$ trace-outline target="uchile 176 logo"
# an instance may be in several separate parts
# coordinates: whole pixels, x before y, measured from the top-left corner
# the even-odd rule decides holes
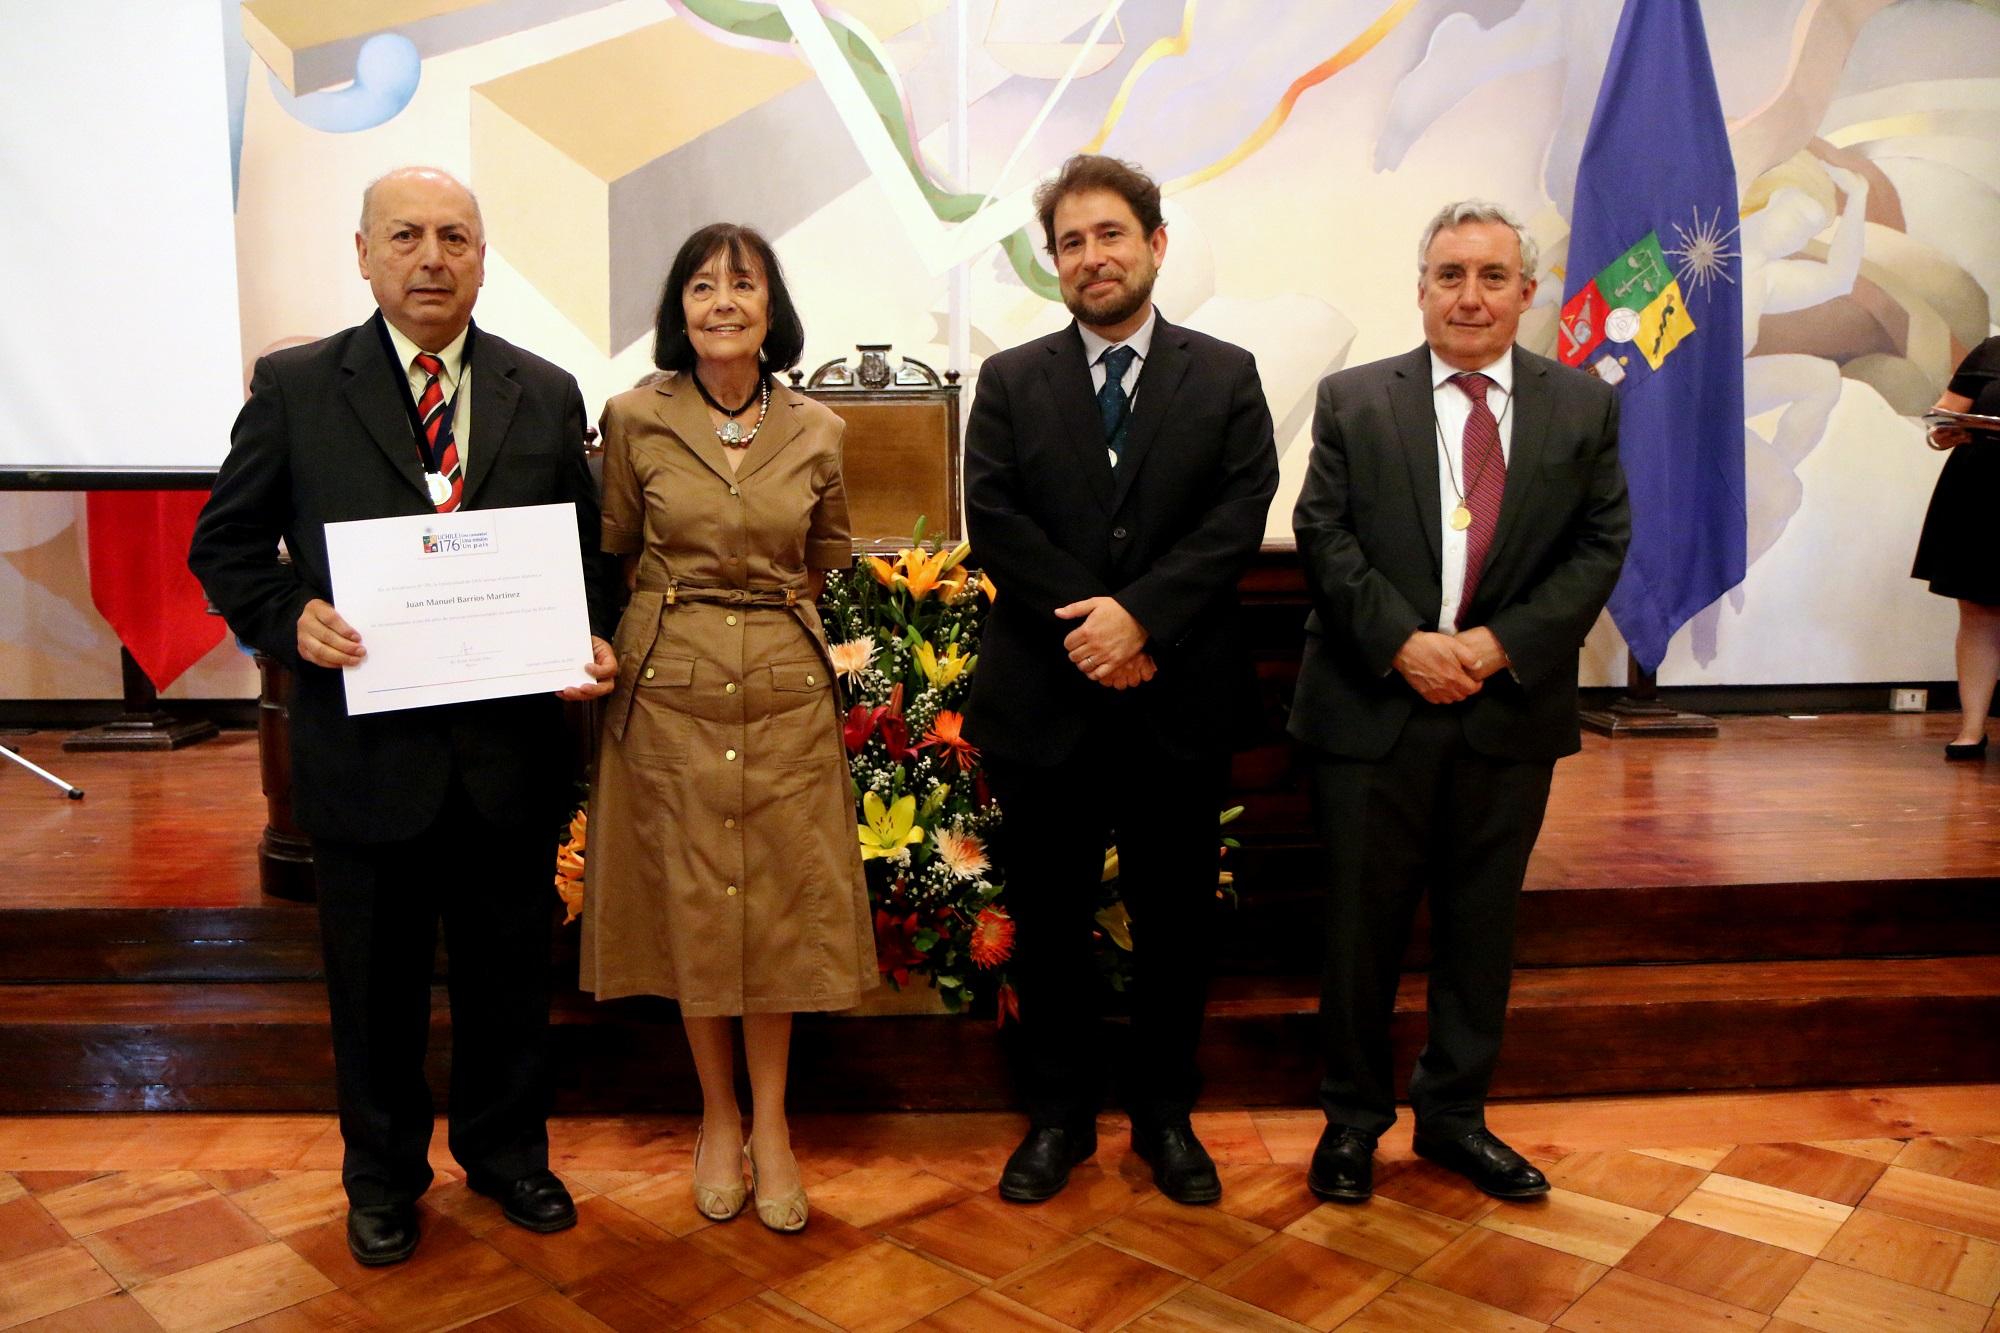
[[[458,556],[487,553],[495,549],[495,536],[491,529],[464,530],[447,532],[438,532],[427,529],[421,533],[421,549],[424,556]]]

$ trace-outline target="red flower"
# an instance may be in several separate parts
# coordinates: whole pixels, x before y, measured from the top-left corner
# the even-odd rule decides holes
[[[1021,1020],[1020,1005],[1017,993],[1011,984],[1001,984],[996,993],[997,1009],[996,1026],[1004,1027],[1010,1017],[1017,1022]]]
[[[890,758],[897,763],[907,762],[915,753],[915,749],[910,745],[905,720],[897,713],[882,718],[879,724],[879,730]]]
[[[925,955],[913,944],[919,920],[914,913],[900,917],[878,908],[874,915],[874,929],[880,974],[889,978],[900,988],[909,984],[911,969],[925,963]]]
[[[1004,962],[1012,953],[1016,925],[1003,910],[989,905],[981,911],[973,924],[970,936],[969,953],[974,963],[984,969],[990,969]]]
[[[846,715],[842,727],[845,746],[850,754],[858,754],[870,737],[879,730],[891,759],[898,763],[907,762],[916,751],[909,743],[907,729],[902,713],[902,685],[893,687],[889,703],[871,709],[861,704],[854,705]]]
[[[863,704],[855,704],[848,712],[843,723],[843,737],[846,748],[850,755],[859,753],[874,730],[879,720],[887,711],[886,707],[869,708]]]

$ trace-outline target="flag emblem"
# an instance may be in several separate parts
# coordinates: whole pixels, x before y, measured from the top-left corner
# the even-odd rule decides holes
[[[1559,318],[1559,357],[1566,365],[1582,366],[1604,379],[1603,359],[1590,356],[1606,340],[1634,344],[1650,370],[1657,371],[1675,348],[1696,330],[1679,284],[1663,250],[1656,231],[1650,231],[1569,298]],[[1614,353],[1614,364],[1628,373],[1632,367],[1629,355]]]

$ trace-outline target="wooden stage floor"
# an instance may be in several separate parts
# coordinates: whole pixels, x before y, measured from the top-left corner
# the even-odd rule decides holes
[[[495,1205],[470,1193],[436,1136],[437,1183],[421,1203],[424,1243],[407,1265],[363,1270],[344,1251],[338,1132],[329,1116],[0,1117],[0,1328],[46,1330],[513,1330],[868,1330],[1202,1333],[1537,1333],[1543,1329],[1689,1332],[2000,1330],[2000,1137],[2000,1089],[1990,1086],[1523,1103],[1494,1109],[1493,1126],[1546,1168],[1556,1188],[1541,1202],[1502,1205],[1412,1155],[1405,1125],[1382,1141],[1375,1201],[1359,1207],[1317,1202],[1302,1177],[1322,1120],[1316,1112],[1198,1112],[1195,1125],[1218,1159],[1225,1193],[1214,1208],[1180,1208],[1157,1195],[1115,1116],[1100,1125],[1100,1150],[1057,1199],[1029,1208],[998,1202],[993,1183],[1021,1122],[1010,1115],[799,1116],[794,1137],[814,1212],[803,1235],[777,1237],[748,1216],[709,1225],[688,1202],[692,1118],[625,1116],[555,1121],[550,1158],[580,1202],[576,1229],[535,1237],[503,1223]]]
[[[1558,764],[1548,820],[1529,872],[1529,890],[1984,878],[2000,873],[2000,764],[1946,764],[1940,750],[1954,729],[1951,715],[1865,715],[1725,718],[1718,740],[1612,740],[1586,735],[1583,753]],[[255,847],[265,819],[254,733],[236,732],[177,753],[64,755],[59,732],[42,732],[5,742],[88,792],[75,802],[11,764],[0,767],[0,824],[11,830],[10,874],[0,878],[0,910],[34,907],[245,907],[270,902],[259,891]]]

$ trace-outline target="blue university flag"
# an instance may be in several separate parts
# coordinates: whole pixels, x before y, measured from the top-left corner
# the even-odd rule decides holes
[[[1640,667],[1655,672],[1679,626],[1743,580],[1746,564],[1741,273],[1735,172],[1697,0],[1626,0],[1579,165],[1557,351],[1561,360],[1614,384],[1621,396],[1621,455],[1630,491],[1634,538],[1608,608]]]

